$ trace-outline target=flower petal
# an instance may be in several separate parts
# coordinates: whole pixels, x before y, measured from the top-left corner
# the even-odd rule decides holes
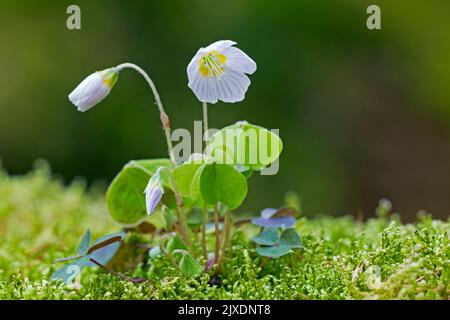
[[[235,71],[231,69],[226,68],[223,75],[218,79],[218,85],[221,86],[221,91],[222,95],[218,98],[225,102],[230,102],[230,103],[242,101],[245,97],[245,94],[250,84],[250,80],[244,73]]]
[[[94,106],[102,100],[109,94],[110,90],[110,88],[104,84],[100,84],[96,89],[91,92],[91,93],[80,100],[79,99],[77,104],[78,108],[78,112],[79,111],[83,112],[88,110]]]
[[[160,188],[156,187],[146,192],[146,204],[147,214],[150,215],[155,211],[160,202],[163,195],[163,193],[162,188]]]
[[[243,72],[248,74],[252,74],[257,70],[256,64],[248,55],[238,48],[234,47],[229,47],[222,52],[227,58],[227,66],[233,70]]]
[[[218,51],[221,52],[226,49],[238,43],[235,42],[230,40],[220,40],[211,44],[205,48],[200,49],[204,52]]]
[[[155,211],[161,200],[163,195],[164,191],[162,184],[161,173],[162,167],[159,167],[156,171],[154,175],[150,178],[148,183],[144,191],[145,195],[146,203],[147,214],[150,215]]]
[[[94,106],[102,100],[107,96],[117,80],[118,76],[118,71],[114,68],[109,68],[92,74],[85,78],[68,96],[69,100],[76,106],[78,110],[83,112],[88,110]]]
[[[191,88],[199,101],[213,104],[218,102],[218,95],[216,86],[215,82],[216,78],[203,77],[200,73],[196,73],[188,84],[189,88]]]
[[[202,54],[202,49],[199,49],[195,56],[192,59],[188,65],[187,70],[189,80],[190,82],[194,75],[194,74],[198,73],[198,64]]]

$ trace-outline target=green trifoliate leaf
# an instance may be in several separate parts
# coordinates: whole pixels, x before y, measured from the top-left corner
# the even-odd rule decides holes
[[[85,256],[65,265],[53,273],[50,279],[53,280],[62,280],[64,283],[69,284],[78,276],[85,267],[90,265],[90,263],[89,256]]]
[[[88,251],[91,239],[91,236],[90,229],[88,229],[83,237],[81,242],[78,248],[77,252],[81,257],[81,255],[85,255]]]
[[[207,151],[210,155],[217,163],[243,166],[255,170],[260,170],[277,160],[281,153],[282,149],[282,142],[278,135],[271,131],[259,126],[254,125],[244,121],[241,121],[233,125],[224,128],[215,133],[212,137]]]
[[[208,204],[213,205],[220,202],[226,205],[231,209],[235,209],[241,205],[247,194],[247,182],[246,178],[232,167],[228,165],[212,163],[204,166],[201,173],[199,181],[199,188],[202,199]]]
[[[274,245],[276,246],[264,247],[260,247],[256,248],[256,251],[262,256],[273,258],[277,258],[287,254],[291,252],[291,247],[286,245]]]
[[[89,244],[90,240],[90,231],[88,230],[84,236],[80,245],[78,251],[81,256],[61,259],[58,259],[59,262],[70,260],[74,260],[56,271],[51,277],[51,279],[59,279],[69,284],[85,267],[93,266],[97,266],[91,259],[105,266],[115,255],[119,249],[125,237],[125,232],[123,231],[105,236],[98,239],[90,246]]]
[[[273,228],[270,228],[263,231],[257,236],[253,237],[251,240],[258,244],[267,246],[271,246],[275,245],[279,242],[280,238],[278,230]]]
[[[114,179],[108,189],[106,196],[106,201],[109,213],[115,221],[127,225],[132,225],[137,223],[143,219],[146,215],[145,196],[143,192],[147,185],[150,178],[160,166],[165,167],[172,167],[172,162],[168,159],[155,159],[153,160],[143,160],[131,161],[127,164],[124,167]],[[171,193],[163,195],[163,204],[165,198],[170,196]]]
[[[184,197],[194,198],[192,197],[194,196],[191,192],[191,185],[195,174],[200,168],[203,164],[193,163],[185,163],[176,167],[173,172],[174,178],[177,184],[180,194]]]
[[[300,237],[293,227],[288,229],[284,230],[281,235],[281,239],[280,244],[289,246],[293,248],[301,248],[302,246],[301,240]]]
[[[106,265],[115,255],[119,249],[122,243],[125,238],[125,231],[114,233],[100,238],[96,240],[88,250],[88,257],[95,260],[101,264]],[[97,266],[92,262],[88,265],[93,266]]]

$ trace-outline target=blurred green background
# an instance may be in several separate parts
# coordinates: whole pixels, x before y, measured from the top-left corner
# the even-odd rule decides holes
[[[210,126],[217,128],[243,119],[271,128],[279,128],[285,146],[277,176],[254,176],[250,181],[249,196],[241,210],[257,211],[264,207],[281,205],[286,192],[291,190],[300,194],[307,215],[319,213],[372,215],[379,198],[389,198],[405,220],[412,220],[418,210],[427,209],[437,217],[447,217],[450,209],[450,2],[446,0],[373,1],[355,0],[242,1],[74,1],[3,1],[0,6],[0,157],[5,168],[11,175],[28,172],[36,158],[46,158],[55,172],[68,182],[79,175],[91,182],[99,180],[109,181],[128,160],[165,156],[166,148],[157,113],[146,83],[133,71],[123,72],[114,90],[104,102],[87,113],[78,113],[66,96],[89,73],[127,61],[136,63],[149,72],[155,82],[175,128],[193,128],[193,121],[202,119],[200,104],[187,86],[186,66],[199,48],[221,39],[232,39],[257,62],[258,66],[245,100],[238,104],[219,103],[210,108]],[[368,30],[366,8],[371,4],[380,5],[382,15],[382,30]],[[81,30],[68,30],[66,9],[71,3],[81,6]]]

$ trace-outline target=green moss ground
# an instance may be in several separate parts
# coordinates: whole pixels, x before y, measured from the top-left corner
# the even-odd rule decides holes
[[[361,224],[350,217],[335,218],[323,216],[312,219],[300,218],[296,226],[301,236],[305,248],[282,258],[270,261],[261,269],[261,259],[247,239],[257,231],[249,226],[234,233],[230,258],[224,266],[219,285],[211,285],[212,279],[207,275],[189,279],[184,278],[161,257],[149,265],[145,255],[133,248],[130,257],[140,257],[142,262],[136,263],[128,258],[120,264],[121,268],[128,265],[128,274],[149,279],[145,284],[133,284],[96,269],[83,270],[81,281],[82,285],[79,290],[69,289],[60,284],[48,281],[50,274],[62,265],[51,263],[55,259],[73,255],[80,240],[87,228],[91,229],[94,238],[120,230],[120,226],[111,221],[105,208],[101,190],[87,190],[80,180],[66,187],[59,181],[51,178],[48,170],[42,164],[40,168],[25,176],[11,177],[0,170],[0,298],[5,299],[448,299],[450,295],[450,269],[449,222],[433,220],[429,215],[422,215],[416,224],[401,224],[395,215],[388,219],[380,217]],[[127,240],[130,248],[137,242],[152,242],[150,236],[130,235]]]

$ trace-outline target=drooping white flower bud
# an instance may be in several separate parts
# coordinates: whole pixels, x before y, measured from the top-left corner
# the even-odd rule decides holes
[[[84,79],[69,95],[69,99],[77,108],[77,110],[83,112],[88,110],[104,99],[108,95],[118,78],[118,71],[115,67],[95,72]]]

